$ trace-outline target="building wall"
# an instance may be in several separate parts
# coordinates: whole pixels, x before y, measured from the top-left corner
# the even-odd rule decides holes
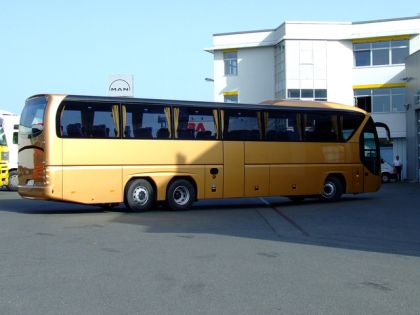
[[[343,40],[341,41],[331,41],[327,42],[327,65],[328,101],[352,105],[354,104],[353,96],[352,81],[353,53],[351,40]]]
[[[238,92],[238,98],[239,102],[254,103],[258,103],[267,99],[273,99],[275,96],[274,80],[275,72],[274,58],[275,48],[272,46],[268,47],[238,49],[238,76],[225,76],[224,72],[223,51],[216,51],[214,55],[214,97],[215,101],[223,102],[225,92]]]
[[[407,85],[406,102],[408,107],[406,112],[407,128],[407,175],[409,179],[420,181],[420,102],[420,51],[417,52],[409,56],[406,60],[407,72],[406,70]]]
[[[214,53],[214,101],[223,101],[225,92],[238,91],[238,101],[245,103],[258,103],[266,99],[287,98],[287,89],[327,89],[327,101],[354,105],[354,88],[376,88],[385,85],[404,86],[406,77],[418,77],[419,69],[418,53],[407,59],[407,68],[403,65],[354,67],[353,41],[360,40],[373,41],[381,37],[390,37],[411,35],[409,52],[412,54],[420,50],[420,17],[405,18],[377,21],[355,22],[285,22],[276,29],[259,31],[222,34],[215,34],[213,47],[208,49]],[[420,104],[413,104],[407,112],[372,113],[374,120],[389,124],[394,144],[393,155],[399,154],[404,164],[403,172],[410,178],[418,178],[418,151],[417,122],[420,118]],[[224,77],[223,49],[238,48],[238,76]],[[414,94],[420,92],[419,79],[407,81],[408,103],[413,103]],[[285,49],[282,53],[279,45],[284,45]],[[382,131],[379,136],[384,137]]]

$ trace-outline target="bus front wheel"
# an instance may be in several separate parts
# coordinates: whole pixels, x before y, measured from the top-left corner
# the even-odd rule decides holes
[[[177,179],[172,182],[169,186],[167,192],[167,202],[169,207],[173,210],[185,210],[189,208],[193,202],[195,198],[195,189],[191,182],[187,180],[183,179]]]
[[[151,206],[154,200],[154,191],[153,187],[150,182],[144,179],[137,179],[130,182],[127,187],[125,193],[125,203],[127,207],[133,211],[144,211],[148,210]]]
[[[321,199],[325,201],[336,201],[340,198],[343,193],[343,185],[340,179],[336,178],[338,177],[330,176],[332,177],[328,177],[324,183],[321,195]]]

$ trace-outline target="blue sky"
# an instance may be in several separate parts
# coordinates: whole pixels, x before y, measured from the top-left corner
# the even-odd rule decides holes
[[[217,33],[275,28],[285,21],[359,21],[414,16],[420,13],[420,7],[415,5],[416,1],[363,0],[343,1],[292,1],[270,0],[249,1],[245,0],[185,0],[171,1],[155,0],[150,2],[129,0],[91,0],[54,1],[50,0],[26,0],[12,1],[0,0],[0,109],[20,113],[26,98],[37,93],[53,93],[99,95],[107,95],[107,79],[110,74],[134,74],[135,97],[148,98],[162,98],[211,101],[213,96],[213,83],[205,82],[204,77],[212,77],[212,55],[202,49],[212,46],[212,34]]]

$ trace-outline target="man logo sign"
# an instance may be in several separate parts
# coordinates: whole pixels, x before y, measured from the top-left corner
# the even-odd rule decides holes
[[[109,82],[108,95],[111,96],[115,96],[132,97],[133,95],[133,89],[132,87],[133,79],[131,75],[125,75],[123,76],[110,76],[109,78]]]

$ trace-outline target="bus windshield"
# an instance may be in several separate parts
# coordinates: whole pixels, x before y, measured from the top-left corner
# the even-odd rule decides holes
[[[41,134],[43,130],[44,120],[44,112],[47,102],[47,98],[43,96],[41,97],[36,97],[29,99],[26,103],[21,116],[19,132],[23,135],[27,135],[29,137],[35,137]]]

